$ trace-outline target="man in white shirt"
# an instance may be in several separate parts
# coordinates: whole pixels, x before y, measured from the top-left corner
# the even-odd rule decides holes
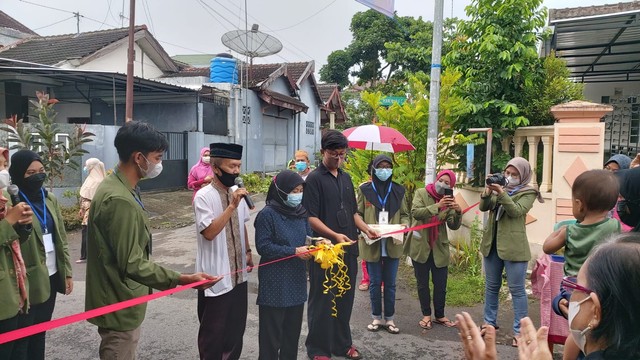
[[[214,143],[210,145],[211,166],[215,176],[212,182],[198,191],[194,199],[195,220],[197,231],[197,245],[196,268],[213,275],[223,276],[222,280],[207,290],[198,291],[198,315],[200,323],[198,338],[198,346],[201,359],[238,359],[241,354],[247,314],[247,267],[252,267],[253,263],[245,223],[250,220],[249,209],[242,196],[248,196],[247,189],[234,186],[235,179],[240,173],[242,146],[236,144]]]

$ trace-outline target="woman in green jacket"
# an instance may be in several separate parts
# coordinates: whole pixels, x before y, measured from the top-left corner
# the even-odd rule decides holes
[[[7,170],[8,158],[8,150],[0,147],[0,295],[0,334],[18,329],[19,315],[27,312],[29,306],[26,279],[26,268],[23,261],[20,243],[28,239],[30,232],[17,226],[31,224],[33,214],[27,204],[20,203],[12,207],[7,206],[8,201],[3,191],[10,183],[10,177]],[[0,359],[14,359],[14,342],[0,344]]]
[[[396,334],[400,331],[394,322],[396,282],[396,278],[400,257],[403,251],[403,243],[397,244],[392,237],[384,237],[370,245],[363,241],[359,242],[360,255],[366,264],[370,280],[369,290],[373,322],[366,327],[370,331],[377,331],[382,327],[392,334]],[[405,196],[405,190],[403,186],[392,181],[393,165],[392,159],[386,155],[378,155],[372,162],[370,170],[371,182],[363,183],[358,189],[358,212],[367,224],[409,224],[408,206]],[[384,298],[384,322],[383,319],[383,302]]]
[[[520,320],[528,315],[528,306],[525,285],[526,271],[531,255],[525,227],[526,216],[532,207],[535,200],[543,201],[538,191],[529,185],[532,175],[531,166],[527,160],[519,156],[509,161],[504,171],[504,176],[508,182],[505,186],[488,180],[485,190],[481,195],[479,209],[490,213],[481,245],[481,251],[484,257],[485,279],[485,292],[484,323],[489,324],[497,328],[496,323],[499,301],[498,296],[502,281],[503,269],[506,273],[507,283],[513,300],[514,315],[513,328],[514,336],[512,346],[517,346],[520,332]]]
[[[34,214],[33,219],[33,231],[28,240],[23,243],[21,248],[27,272],[28,294],[31,307],[28,314],[20,316],[20,327],[36,324],[51,320],[57,292],[64,294],[70,294],[73,288],[72,271],[63,219],[57,200],[54,195],[43,188],[46,175],[42,161],[38,154],[29,150],[21,150],[13,154],[9,171],[13,184],[17,185],[20,191],[20,199],[30,205]],[[44,359],[45,349],[45,332],[19,340],[28,344],[28,352],[26,359],[33,360]]]
[[[432,322],[452,328],[456,324],[445,316],[445,309],[446,289],[450,257],[449,242],[447,231],[447,227],[453,230],[459,229],[461,223],[462,211],[460,206],[449,192],[455,185],[455,174],[450,170],[443,170],[437,174],[435,183],[428,184],[425,188],[416,189],[412,205],[413,227],[429,223],[434,226],[415,232],[411,239],[406,243],[405,248],[407,255],[411,258],[417,282],[419,299],[423,317],[419,322],[420,327],[427,330],[432,328]],[[430,273],[434,287],[433,294],[433,301],[435,313],[435,321],[431,317],[431,293],[429,285]]]

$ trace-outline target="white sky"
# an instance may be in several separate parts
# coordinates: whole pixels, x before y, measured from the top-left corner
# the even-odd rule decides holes
[[[260,30],[276,37],[283,43],[283,49],[279,54],[256,60],[256,62],[287,62],[315,60],[317,72],[331,51],[345,47],[352,41],[349,26],[352,16],[359,11],[364,11],[368,8],[354,0],[247,0],[249,29],[254,22],[260,24]],[[244,0],[136,0],[136,24],[146,24],[170,55],[227,52],[220,39],[225,32],[238,28],[244,29]],[[0,0],[0,9],[41,35],[56,35],[76,32],[76,21],[71,12],[78,12],[85,17],[80,20],[80,32],[120,27],[121,23],[119,16],[125,6],[124,14],[128,16],[129,0]],[[428,20],[433,20],[433,1],[395,0],[398,16],[420,16]],[[559,8],[617,3],[613,0],[545,0],[544,5],[549,8]],[[468,0],[445,0],[444,17],[465,17],[464,8],[472,1]],[[43,6],[66,10],[61,11],[50,9]],[[125,19],[124,26],[129,24]]]

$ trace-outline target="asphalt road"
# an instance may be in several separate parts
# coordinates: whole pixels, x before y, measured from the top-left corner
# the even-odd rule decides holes
[[[397,291],[396,314],[396,324],[401,330],[400,334],[393,335],[383,331],[373,333],[366,330],[366,325],[371,322],[368,292],[357,291],[351,324],[354,343],[365,359],[464,359],[456,329],[435,325],[432,330],[424,331],[416,325],[421,318],[418,302],[401,283]],[[138,351],[138,359],[198,359],[197,340],[198,322],[196,314],[196,294],[192,289],[149,302]],[[85,321],[49,331],[47,335],[47,359],[98,359],[98,347],[100,340],[96,327]],[[154,250],[153,259],[161,265],[183,272],[193,272],[196,247],[194,226],[190,226],[169,230],[159,230],[154,233]],[[258,310],[255,304],[257,289],[257,275],[253,274],[249,282],[249,307],[242,359],[258,359]],[[75,291],[69,296],[58,296],[54,319],[83,311],[85,287],[85,264],[74,264]],[[509,337],[508,328],[513,315],[507,304],[500,313],[499,322],[504,325],[498,334],[501,342],[508,343]],[[78,259],[80,243],[80,233],[74,232],[69,237],[72,260]],[[504,359],[517,359],[517,349],[499,344],[499,358]],[[470,311],[477,321],[481,320],[481,306],[463,309],[447,308],[447,315],[451,318],[460,310]],[[298,359],[306,359],[304,344],[307,332],[306,314],[299,344]],[[253,220],[258,209],[264,206],[264,202],[258,202],[249,225],[250,238],[253,239]]]

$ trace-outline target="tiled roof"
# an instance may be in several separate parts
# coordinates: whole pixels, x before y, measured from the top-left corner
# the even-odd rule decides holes
[[[578,18],[583,17],[616,13],[629,11],[640,10],[640,1],[634,1],[630,2],[622,2],[615,4],[609,4],[593,6],[556,9],[549,9],[549,19],[550,21],[562,19]]]
[[[53,65],[65,60],[73,58],[82,58],[91,54],[111,44],[128,36],[128,28],[115,29],[63,35],[29,38],[0,51],[0,57],[32,62],[48,65]],[[146,26],[136,26],[136,31],[146,30]]]
[[[326,104],[329,99],[331,95],[338,86],[337,84],[332,83],[330,84],[318,84],[318,91],[322,100],[322,102]]]
[[[261,83],[265,80],[274,72],[280,68],[283,64],[277,63],[273,64],[253,64],[249,71],[249,87],[253,87]]]
[[[164,77],[195,77],[200,76],[208,78],[210,77],[210,67],[184,67],[177,72],[172,74],[167,75]]]
[[[287,70],[288,74],[291,78],[294,83],[297,83],[300,78],[304,73],[304,72],[309,65],[310,62],[296,62],[292,63],[287,63]]]
[[[2,11],[0,11],[0,28],[8,28],[12,29],[28,34],[37,36],[38,34]]]

